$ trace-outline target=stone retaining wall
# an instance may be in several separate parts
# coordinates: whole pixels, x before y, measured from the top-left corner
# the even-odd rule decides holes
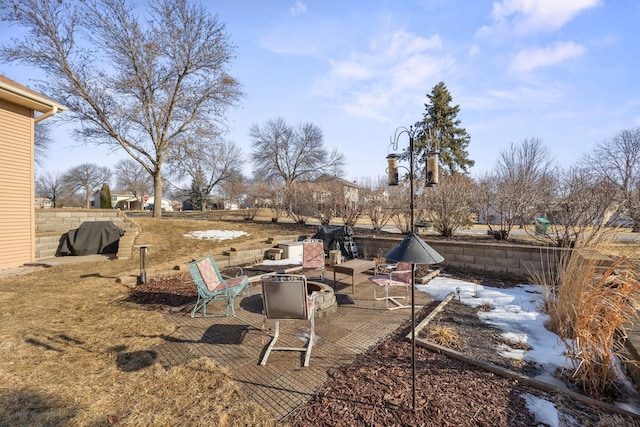
[[[476,243],[465,241],[424,240],[445,258],[444,265],[456,269],[506,277],[525,281],[534,272],[540,272],[547,271],[556,264],[561,254],[570,249],[521,245],[513,245],[502,243]],[[360,253],[366,258],[382,256],[400,242],[404,236],[392,237],[364,236],[354,236]]]
[[[129,256],[135,238],[138,232],[136,224],[125,216],[122,211],[109,209],[36,209],[35,214],[36,240],[36,260],[55,256],[61,237],[70,230],[78,228],[83,222],[110,221],[125,231],[125,235],[120,240],[118,258],[123,259]]]
[[[43,233],[58,233],[62,234],[79,227],[82,222],[93,221],[111,221],[115,223],[119,226],[125,222],[125,216],[123,212],[119,210],[105,209],[37,209],[35,219],[36,234]]]

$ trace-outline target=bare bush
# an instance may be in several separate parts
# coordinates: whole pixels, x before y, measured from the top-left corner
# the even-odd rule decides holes
[[[469,177],[459,174],[448,176],[442,176],[437,187],[430,189],[426,189],[422,196],[424,211],[424,217],[433,223],[435,230],[439,232],[442,236],[449,237],[458,229],[462,227],[468,227],[472,225],[471,218],[471,205],[473,194],[473,182]]]
[[[550,156],[548,147],[544,146],[540,140],[534,138],[525,140],[518,144],[512,143],[508,149],[501,151],[492,173],[485,174],[477,181],[474,207],[478,211],[481,221],[487,224],[489,229],[493,231],[493,226],[498,224],[499,230],[494,235],[504,238],[508,238],[511,231],[516,224],[524,228],[526,224],[531,224],[539,210],[540,203],[548,199],[553,185],[553,166]]]
[[[374,232],[379,232],[391,219],[393,215],[393,210],[394,202],[391,196],[391,192],[387,190],[388,186],[385,178],[379,178],[374,181],[370,180],[365,183],[361,183],[362,198],[362,214],[367,215],[370,219]]]
[[[305,224],[308,219],[317,215],[317,206],[314,199],[313,184],[309,182],[300,182],[292,184],[291,191],[292,197],[289,199],[287,211],[287,215],[297,223],[300,224]]]
[[[636,307],[639,302],[640,289],[639,262],[638,258],[631,255],[616,258],[611,263],[603,265],[603,258],[596,256],[595,246],[588,250],[566,250],[560,257],[552,271],[533,275],[531,280],[544,285],[545,295],[545,308],[550,317],[547,327],[561,337],[566,347],[566,354],[572,368],[571,377],[585,392],[595,395],[601,395],[612,391],[618,377],[616,370],[617,359],[624,356],[623,343],[621,337],[625,335],[625,327],[633,323],[638,317]]]
[[[532,234],[537,240],[558,246],[585,247],[603,237],[604,229],[603,219],[610,207],[615,201],[616,191],[608,182],[593,175],[592,171],[582,168],[574,167],[558,175],[553,196],[542,199],[542,204],[538,206],[550,221],[548,232]]]

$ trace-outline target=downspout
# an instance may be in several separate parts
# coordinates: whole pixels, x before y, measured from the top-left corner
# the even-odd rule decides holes
[[[39,116],[34,118],[34,123],[38,123],[38,122],[56,114],[58,111],[58,106],[52,106],[51,110],[50,110],[43,114]]]

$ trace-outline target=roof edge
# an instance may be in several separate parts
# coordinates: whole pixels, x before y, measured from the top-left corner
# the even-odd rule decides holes
[[[4,76],[0,76],[0,98],[5,100],[37,111],[42,113],[46,113],[52,110],[63,111],[68,110],[68,108],[57,102],[50,99],[43,95],[17,83],[9,79]]]

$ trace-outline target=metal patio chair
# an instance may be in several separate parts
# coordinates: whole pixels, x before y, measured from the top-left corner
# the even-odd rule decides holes
[[[374,290],[374,300],[385,300],[387,310],[393,310],[403,308],[411,308],[411,305],[402,304],[399,300],[402,299],[408,299],[409,292],[411,284],[411,264],[403,262],[398,262],[395,266],[387,265],[387,268],[393,268],[392,272],[384,274],[378,274],[371,277],[368,279],[384,289],[385,295],[380,297],[377,296],[375,287]],[[406,291],[404,295],[390,295],[390,288],[402,288]],[[393,305],[389,305],[390,301]]]
[[[233,267],[239,270],[239,274],[235,277],[226,277],[221,274],[213,257],[210,255],[188,263],[189,270],[196,286],[198,293],[197,301],[191,313],[191,318],[196,317],[196,313],[201,309],[203,317],[219,317],[224,315],[207,315],[207,305],[211,300],[221,299],[226,301],[226,308],[224,316],[229,316],[229,311],[235,318],[234,298],[241,293],[249,296],[248,276],[243,274],[241,267]]]
[[[263,277],[261,281],[264,310],[263,332],[266,320],[275,320],[275,326],[274,335],[259,364],[264,366],[272,351],[297,351],[305,353],[304,367],[308,367],[315,336],[315,324],[314,317],[316,292],[308,294],[306,278],[302,275],[272,274]],[[289,321],[291,320],[304,320],[310,322],[310,332],[308,341],[305,347],[276,347],[280,332],[280,321]]]
[[[321,281],[324,281],[325,263],[324,242],[320,239],[305,239],[303,242],[303,260],[302,265],[303,269],[311,269],[320,270],[321,274]]]

